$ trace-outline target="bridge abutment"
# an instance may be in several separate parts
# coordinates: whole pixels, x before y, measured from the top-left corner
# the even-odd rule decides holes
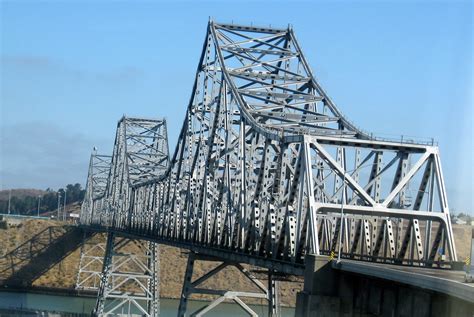
[[[305,259],[306,267],[304,277],[304,286],[303,291],[298,293],[297,296],[295,316],[300,317],[313,316],[317,313],[317,316],[334,316],[340,312],[341,308],[341,300],[338,295],[338,284],[340,275],[332,267],[328,257],[324,256],[319,256],[307,255]]]
[[[324,317],[387,316],[393,317],[426,316],[472,316],[474,312],[474,304],[465,300],[427,289],[411,286],[393,281],[369,277],[364,275],[345,272],[334,268],[332,262],[329,257],[308,255],[306,259],[305,282],[303,291],[297,294],[295,317]]]

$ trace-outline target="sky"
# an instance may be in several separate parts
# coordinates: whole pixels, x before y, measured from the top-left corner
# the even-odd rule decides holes
[[[471,1],[438,2],[434,1],[304,1],[238,1],[205,2],[201,1],[10,1],[0,0],[0,189],[17,188],[59,188],[65,184],[78,182],[85,185],[90,152],[95,145],[102,154],[111,154],[117,122],[123,115],[155,118],[164,116],[168,122],[170,150],[174,149],[190,95],[209,17],[216,21],[279,27],[292,26],[315,76],[345,115],[365,130],[384,136],[408,136],[434,138],[439,142],[443,169],[451,210],[474,212],[473,195],[473,45],[473,9]]]

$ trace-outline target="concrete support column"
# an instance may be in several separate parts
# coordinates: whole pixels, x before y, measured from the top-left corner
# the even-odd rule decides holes
[[[297,294],[297,299],[295,317],[304,317],[309,316],[320,317],[339,316],[341,309],[341,300],[338,295],[339,273],[332,269],[329,257],[325,256],[307,255],[305,258],[305,277],[304,290]]]
[[[334,268],[328,257],[309,255],[305,257],[305,282],[303,291],[297,294],[297,298],[295,314],[296,317],[359,317],[372,316],[395,317],[408,317],[415,316],[419,317],[440,316],[474,316],[474,304],[460,299],[417,287],[382,279],[373,278],[353,273],[344,272]]]

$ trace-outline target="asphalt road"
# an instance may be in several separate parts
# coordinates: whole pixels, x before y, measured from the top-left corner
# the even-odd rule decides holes
[[[342,260],[338,263],[333,261],[333,268],[340,270],[393,281],[413,286],[431,290],[460,298],[469,302],[474,303],[474,283],[464,283],[466,272],[441,269],[434,269],[383,264],[348,260]]]

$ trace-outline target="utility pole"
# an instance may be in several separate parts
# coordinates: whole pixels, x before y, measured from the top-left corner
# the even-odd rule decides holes
[[[41,197],[39,194],[38,198],[38,202],[37,215],[39,218],[40,214],[40,207]]]
[[[9,191],[8,207],[8,214],[12,213],[11,212],[11,208],[10,210],[11,206],[11,188]]]
[[[66,203],[67,191],[67,187],[64,191],[65,195],[64,197],[63,212],[63,221],[67,220],[66,219]]]
[[[61,196],[59,190],[58,193],[58,200],[57,215],[57,219],[59,222],[60,212],[60,200]]]

